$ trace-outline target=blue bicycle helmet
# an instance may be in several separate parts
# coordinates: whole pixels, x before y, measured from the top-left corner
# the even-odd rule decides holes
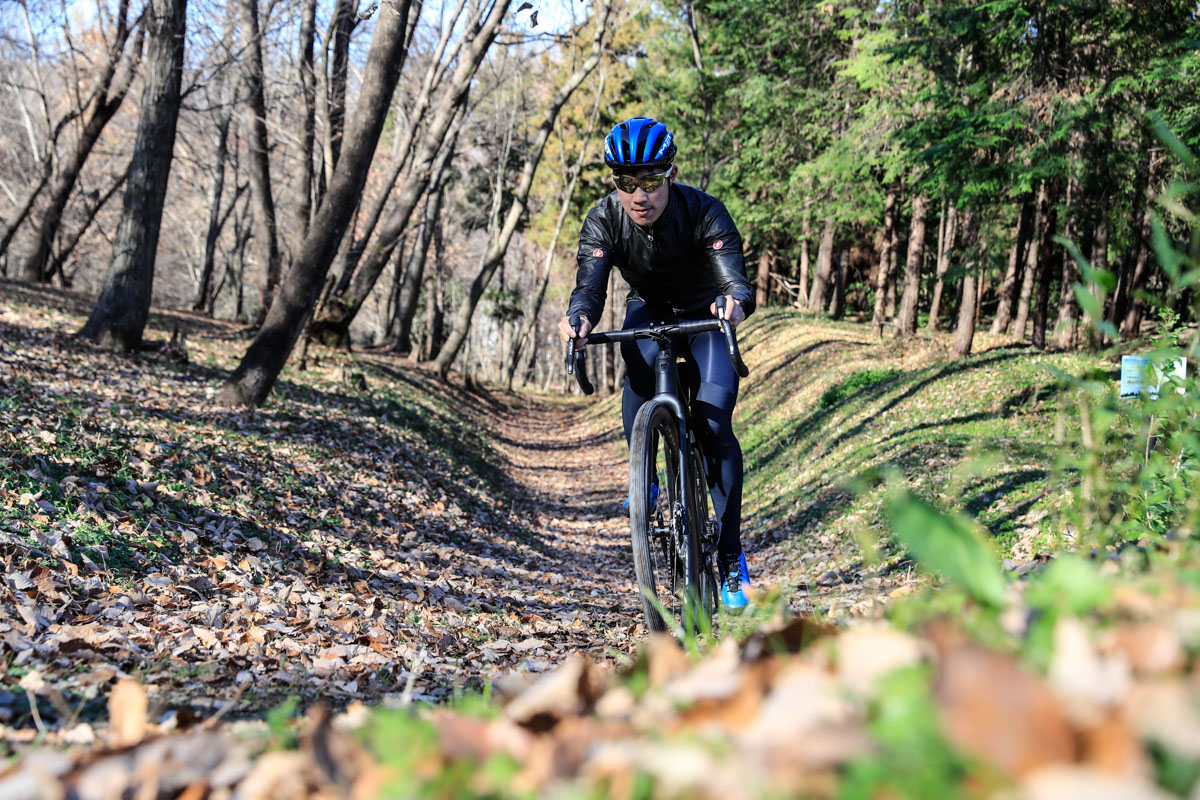
[[[638,116],[616,125],[605,139],[605,162],[608,167],[615,170],[626,169],[667,167],[672,163],[676,150],[673,135],[665,125],[651,118]]]

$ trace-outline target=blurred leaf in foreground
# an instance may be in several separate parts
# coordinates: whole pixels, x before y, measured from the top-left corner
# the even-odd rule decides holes
[[[1004,582],[998,562],[984,540],[975,523],[961,515],[943,513],[905,490],[893,490],[888,502],[888,516],[897,540],[925,568],[964,588],[978,601],[997,608],[1004,602]]]

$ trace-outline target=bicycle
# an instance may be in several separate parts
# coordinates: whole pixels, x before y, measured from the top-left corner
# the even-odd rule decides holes
[[[712,516],[704,454],[690,423],[690,392],[681,391],[674,338],[695,333],[724,330],[729,357],[740,377],[748,376],[732,326],[725,324],[725,303],[720,297],[717,319],[660,324],[627,330],[587,333],[588,344],[616,343],[643,339],[655,341],[659,349],[655,361],[656,394],[643,404],[636,415],[630,437],[629,510],[634,567],[647,626],[655,632],[669,629],[667,618],[678,621],[685,631],[700,632],[704,624],[710,626],[718,604],[718,585],[713,566],[719,536],[718,521]],[[568,340],[568,374],[574,374],[584,395],[595,392],[586,374],[586,352]],[[571,321],[578,331],[578,318]]]

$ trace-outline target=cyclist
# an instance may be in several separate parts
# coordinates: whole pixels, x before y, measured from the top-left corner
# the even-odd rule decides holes
[[[648,117],[634,117],[615,126],[605,139],[605,160],[616,189],[590,210],[582,227],[577,257],[577,284],[558,330],[564,341],[575,337],[580,348],[604,309],[609,273],[615,265],[630,287],[623,328],[717,316],[716,297],[725,295],[728,324],[735,326],[754,310],[754,294],[745,274],[741,238],[723,203],[708,194],[676,182],[674,137],[664,124]],[[711,493],[720,528],[718,551],[722,604],[738,610],[747,605],[748,573],[740,539],[743,462],[741,448],[732,430],[731,418],[739,383],[719,330],[689,336],[678,350],[686,360],[680,376],[694,391],[693,416],[704,452],[710,460]],[[653,368],[656,347],[650,341],[621,343],[626,375],[621,406],[627,444],[637,411],[656,392]]]

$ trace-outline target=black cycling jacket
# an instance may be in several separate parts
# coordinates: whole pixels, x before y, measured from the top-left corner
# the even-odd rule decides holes
[[[673,182],[667,207],[650,228],[643,228],[632,221],[621,206],[616,190],[604,198],[589,212],[582,227],[577,257],[577,285],[571,297],[567,316],[583,313],[595,326],[604,308],[610,269],[615,265],[631,288],[629,301],[666,306],[682,316],[705,316],[718,295],[730,295],[739,300],[747,317],[755,308],[755,295],[745,273],[741,238],[725,207],[719,200],[692,187]]]

